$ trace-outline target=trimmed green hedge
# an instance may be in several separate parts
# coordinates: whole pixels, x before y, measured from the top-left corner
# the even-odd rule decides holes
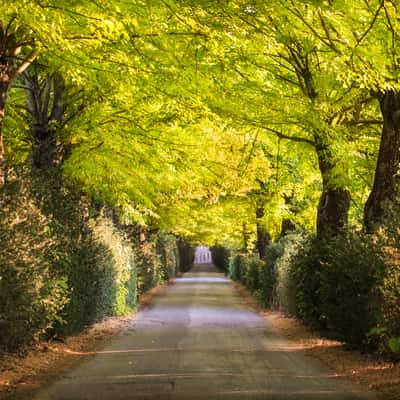
[[[180,266],[176,237],[159,232],[148,235],[144,240],[138,242],[135,238],[131,238],[131,242],[135,250],[138,277],[137,281],[138,293],[141,294],[158,285],[167,281],[178,274]]]
[[[272,297],[274,282],[274,275],[272,269],[262,260],[260,260],[258,256],[241,254],[236,254],[230,258],[229,272],[229,276],[232,280],[239,281],[245,285],[253,294],[261,304],[265,306],[270,303]]]
[[[376,238],[360,233],[350,233],[346,235],[334,237],[327,241],[312,240],[298,254],[293,260],[291,268],[292,277],[296,292],[297,315],[309,324],[328,332],[332,336],[357,347],[376,345],[383,345],[370,335],[375,331],[387,330],[388,320],[384,312],[387,307],[387,301],[398,291],[399,287],[390,289],[386,283],[393,273],[393,267],[386,263],[382,243],[377,243]],[[400,332],[392,332],[392,334],[399,334]]]
[[[177,242],[178,256],[179,258],[180,272],[186,272],[190,270],[193,265],[195,253],[195,250],[193,246],[188,241],[183,238],[178,238]]]
[[[229,265],[230,253],[229,249],[226,248],[222,246],[213,246],[215,247],[211,247],[212,259],[213,263],[223,272],[227,274],[229,270]]]
[[[376,349],[400,353],[400,241],[396,235],[392,240],[388,234],[383,239],[358,232],[350,232],[346,235],[339,236],[323,241],[312,239],[300,234],[290,234],[267,248],[266,258],[261,261],[256,255],[236,254],[230,258],[229,275],[231,279],[242,282],[255,296],[262,305],[274,307],[301,318],[304,322],[332,337],[343,341],[354,347]]]
[[[126,315],[136,307],[138,294],[175,276],[179,269],[179,257],[175,237],[160,232],[149,236],[145,244],[139,244],[138,239],[127,230],[116,227],[115,223],[100,210],[92,207],[88,199],[74,189],[63,184],[59,171],[33,172],[28,169],[12,174],[6,185],[0,187],[0,240],[1,244],[0,263],[0,351],[12,351],[38,340],[58,335],[67,335],[80,330],[94,322],[111,315]]]

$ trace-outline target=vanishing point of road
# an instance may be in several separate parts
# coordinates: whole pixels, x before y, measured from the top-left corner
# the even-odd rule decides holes
[[[261,317],[245,305],[234,289],[232,283],[211,265],[198,265],[153,299],[151,305],[138,313],[137,317],[123,334],[117,336],[102,350],[91,356],[51,386],[36,393],[33,400],[174,400],[260,399],[267,400],[293,399],[304,400],[352,400],[373,399],[373,396],[336,377],[334,373],[318,361],[304,355],[293,342],[278,336],[270,331]]]

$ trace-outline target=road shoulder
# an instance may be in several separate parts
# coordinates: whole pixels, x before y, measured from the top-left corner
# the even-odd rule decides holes
[[[119,334],[129,327],[135,320],[136,312],[126,317],[111,317],[94,324],[78,334],[70,336],[61,341],[41,342],[18,353],[0,355],[0,400],[22,399],[29,395],[32,391],[56,381],[66,372],[100,349],[105,347],[114,336]],[[161,294],[169,284],[164,284],[152,289],[139,298],[139,310],[148,306],[153,298]]]
[[[373,354],[363,354],[358,351],[350,350],[346,349],[343,343],[321,337],[318,333],[312,331],[303,325],[300,321],[295,318],[286,316],[282,312],[271,310],[263,310],[248,290],[241,285],[235,282],[234,285],[238,294],[246,304],[256,310],[264,320],[268,328],[275,333],[296,342],[303,351],[305,355],[317,359],[335,371],[337,375],[346,380],[351,381],[377,393],[378,397],[385,400],[400,400],[400,363],[396,363]]]

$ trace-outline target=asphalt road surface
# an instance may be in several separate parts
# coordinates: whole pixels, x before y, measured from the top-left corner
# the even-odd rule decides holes
[[[189,273],[180,278],[161,295],[156,297],[150,306],[140,312],[126,332],[114,338],[108,346],[86,360],[51,386],[35,394],[34,400],[78,400],[180,399],[184,400],[247,399],[350,400],[375,398],[336,378],[333,372],[317,361],[304,355],[293,343],[270,332],[263,319],[245,305],[235,292],[231,283],[211,265],[197,266]]]

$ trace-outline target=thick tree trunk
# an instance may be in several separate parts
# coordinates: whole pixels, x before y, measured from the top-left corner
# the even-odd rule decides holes
[[[364,208],[364,227],[366,231],[370,233],[376,230],[382,222],[387,208],[397,203],[397,187],[399,179],[397,175],[399,171],[400,153],[400,93],[392,91],[387,91],[381,95],[379,99],[381,111],[383,118],[383,126],[379,152],[374,179],[373,187]]]
[[[317,222],[317,235],[319,238],[331,235],[336,235],[342,232],[346,229],[348,221],[348,213],[351,199],[349,191],[345,189],[335,188],[336,189],[324,188],[318,205]]]
[[[63,92],[64,86],[61,77],[56,75],[50,76],[40,79],[37,73],[24,73],[24,83],[26,88],[27,98],[27,107],[32,119],[31,125],[32,147],[32,159],[33,165],[37,168],[47,168],[56,165],[56,134],[61,125],[63,115],[65,108],[63,98]]]
[[[27,41],[27,39],[22,37],[17,37],[15,30],[15,26],[13,26],[14,20],[12,17],[7,25],[3,25],[2,21],[0,21],[0,186],[4,184],[6,179],[5,159],[3,137],[3,125],[8,92],[13,81],[24,72],[36,57],[37,55],[37,50],[33,51],[24,58],[20,56],[22,48]]]
[[[5,111],[4,108],[4,104],[0,99],[0,186],[4,185],[5,181],[5,177],[4,158],[4,152],[3,133],[3,123]],[[1,98],[1,93],[0,96]]]
[[[6,177],[4,153],[3,130],[3,125],[5,114],[5,109],[8,91],[9,89],[9,80],[5,73],[2,73],[0,69],[0,186],[4,185]]]
[[[317,218],[317,237],[322,238],[336,235],[341,233],[346,229],[348,221],[348,213],[351,199],[350,192],[345,188],[337,186],[332,180],[332,173],[335,166],[335,160],[330,148],[321,138],[315,137],[316,148],[323,185],[321,198],[318,205]]]
[[[266,255],[266,249],[268,245],[269,245],[271,240],[271,236],[269,234],[266,230],[262,222],[262,218],[264,217],[264,208],[262,207],[257,207],[256,212],[256,218],[257,238],[256,245],[257,249],[260,259],[264,259]]]
[[[281,227],[281,231],[280,236],[282,237],[291,232],[294,232],[296,229],[296,225],[292,220],[288,218],[284,218],[282,221]]]
[[[32,159],[33,165],[37,168],[45,168],[49,167],[54,166],[55,162],[56,148],[56,142],[54,133],[47,127],[49,126],[44,126],[33,124],[31,128],[32,135],[34,141],[32,145]]]

